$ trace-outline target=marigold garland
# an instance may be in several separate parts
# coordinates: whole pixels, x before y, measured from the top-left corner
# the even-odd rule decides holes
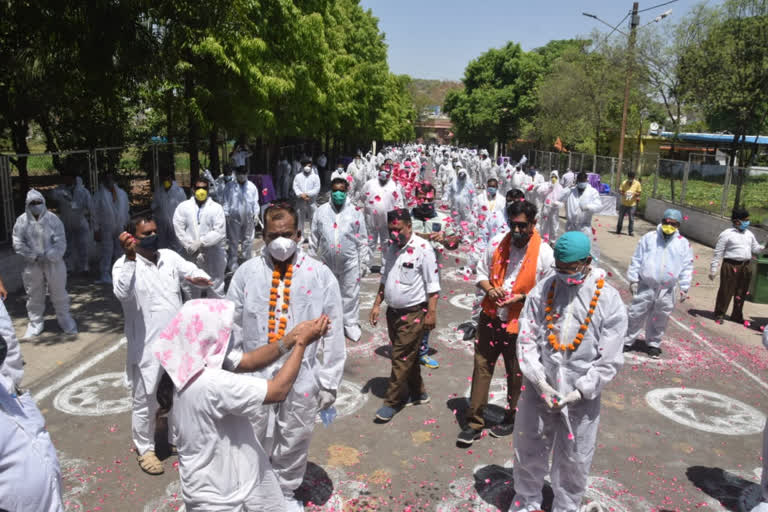
[[[552,313],[555,287],[555,280],[553,280],[547,299],[547,306],[545,307],[547,327],[548,333],[547,338],[550,344],[555,351],[561,351],[565,352],[567,350],[574,351],[581,343],[588,328],[591,323],[591,318],[597,305],[601,291],[605,283],[605,279],[598,279],[596,286],[597,288],[590,303],[587,315],[572,343],[568,344],[560,344],[557,337],[552,331],[554,328],[553,317]]]
[[[268,327],[269,325],[268,343],[275,343],[284,337],[287,324],[287,317],[283,314],[278,321],[276,320],[277,314],[276,314],[278,295],[278,287],[281,280],[284,280],[283,303],[281,308],[284,313],[288,311],[290,300],[290,287],[291,283],[293,266],[289,264],[286,271],[282,276],[278,270],[274,270],[272,276],[272,286],[270,290],[269,311]]]

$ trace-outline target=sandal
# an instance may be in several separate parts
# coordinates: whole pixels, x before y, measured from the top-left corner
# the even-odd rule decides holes
[[[163,474],[164,471],[163,464],[157,457],[154,451],[150,450],[141,455],[137,456],[137,460],[140,467],[143,471],[151,475],[158,475]]]

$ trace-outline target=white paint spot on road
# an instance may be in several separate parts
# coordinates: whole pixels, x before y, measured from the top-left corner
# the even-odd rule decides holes
[[[56,395],[53,403],[55,408],[68,414],[80,416],[100,416],[123,413],[131,410],[132,402],[129,392],[125,385],[124,372],[114,372],[90,377],[69,385]]]

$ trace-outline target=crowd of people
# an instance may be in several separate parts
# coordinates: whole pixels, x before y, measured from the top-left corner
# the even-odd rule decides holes
[[[338,162],[334,170],[303,156],[298,172],[281,160],[277,183],[284,198],[264,205],[244,166],[249,151],[240,146],[233,154],[233,166],[216,178],[207,172],[193,183],[190,198],[170,175],[162,175],[150,212],[129,216],[128,196],[107,173],[93,198],[79,181],[53,192],[61,218],[46,209],[46,197],[31,189],[13,231],[13,247],[25,262],[23,277],[29,320],[24,339],[41,334],[47,289],[63,333],[77,334],[66,288],[67,272],[87,272],[88,231],[92,228],[100,245],[99,280],[109,284],[123,307],[127,345],[126,371],[132,398],[131,430],[139,467],[151,475],[165,470],[155,451],[155,420],[159,410],[169,413],[169,443],[177,450],[182,491],[187,510],[303,510],[294,493],[303,481],[316,415],[332,415],[346,360],[346,345],[361,340],[360,283],[368,274],[380,273],[379,286],[367,321],[378,326],[382,304],[391,348],[391,368],[385,397],[374,422],[389,423],[402,409],[431,401],[419,367],[439,368],[439,362],[430,355],[429,337],[437,322],[443,263],[452,250],[463,253],[468,264],[457,270],[477,285],[472,313],[460,327],[465,339],[475,339],[469,406],[455,443],[464,448],[483,438],[490,385],[500,355],[504,360],[508,404],[503,421],[487,430],[494,437],[514,436],[514,512],[541,510],[545,475],[551,475],[555,512],[580,511],[598,435],[601,392],[621,370],[626,350],[642,350],[655,359],[661,356],[661,342],[675,304],[686,299],[691,286],[694,258],[689,242],[680,232],[685,220],[678,210],[667,210],[657,228],[639,239],[627,273],[633,300],[627,309],[601,266],[591,220],[602,201],[587,172],[550,171],[548,179],[523,159],[492,162],[486,150],[408,144]],[[5,307],[0,312],[0,432],[10,439],[1,448],[0,490],[37,468],[36,475],[14,499],[0,494],[0,510],[60,510],[59,466],[42,418],[28,393],[21,393],[21,353]],[[721,268],[715,316],[720,323],[734,298],[732,321],[740,321],[752,254],[763,250],[749,230],[749,213],[739,208],[733,212],[733,228],[722,232],[713,256],[710,278]],[[619,234],[625,214],[629,216],[629,234],[633,236],[635,208],[643,190],[631,172],[620,188]],[[322,182],[329,185],[328,201],[318,206]],[[260,228],[263,250],[254,253],[254,238]],[[560,209],[565,207],[566,231],[560,235]],[[7,465],[5,445],[16,453]]]

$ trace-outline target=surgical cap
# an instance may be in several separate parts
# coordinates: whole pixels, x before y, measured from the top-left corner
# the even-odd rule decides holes
[[[682,215],[680,211],[675,209],[666,209],[668,210],[664,211],[662,219],[671,219],[676,221],[681,224],[682,220]]]
[[[570,263],[583,260],[590,256],[591,243],[589,237],[580,231],[570,231],[563,234],[557,241],[554,248],[554,255],[556,260],[565,263]]]

